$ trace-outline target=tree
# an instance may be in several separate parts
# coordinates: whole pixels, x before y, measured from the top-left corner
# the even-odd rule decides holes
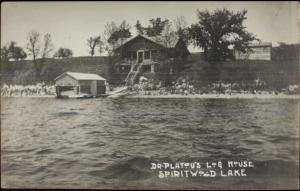
[[[110,36],[107,41],[110,44],[116,46],[116,45],[119,46],[123,44],[127,38],[128,38],[132,36],[130,30],[131,26],[124,20],[123,20],[119,27],[117,27],[112,31]]]
[[[176,57],[180,58],[181,60],[185,61],[186,59],[190,54],[190,52],[189,52],[186,44],[182,38],[179,38],[179,39],[176,44],[174,48],[176,53]]]
[[[143,35],[144,34],[142,25],[141,25],[139,20],[138,19],[135,25],[136,30],[138,34]]]
[[[89,54],[90,52],[91,56],[94,56],[95,52],[95,49],[98,45],[100,54],[102,50],[103,42],[101,40],[101,36],[99,35],[100,36],[91,37],[88,39],[87,40],[87,44],[90,50],[89,49]]]
[[[6,45],[2,47],[1,50],[1,71],[4,72],[9,72],[7,73],[13,72],[13,67],[9,61],[11,55],[8,49],[8,45]]]
[[[124,20],[123,20],[119,27],[119,30],[130,30],[131,28],[130,24],[129,24]]]
[[[28,37],[27,50],[29,51],[30,56],[32,54],[34,67],[36,71],[36,76],[39,80],[41,73],[42,69],[44,65],[45,60],[49,57],[51,52],[53,51],[53,47],[51,35],[48,33],[45,34],[43,40],[43,44],[41,45],[40,37],[40,33],[34,30],[28,33]]]
[[[176,33],[178,35],[179,39],[181,39],[186,43],[184,44],[188,45],[189,33],[188,29],[187,24],[186,18],[183,16],[179,16],[175,18],[173,22],[175,27]]]
[[[55,54],[54,53],[54,57],[63,58],[67,58],[72,57],[73,53],[72,50],[71,50],[67,48],[59,48]]]
[[[12,57],[14,60],[18,60],[20,59],[22,60],[26,58],[27,56],[26,52],[20,47],[16,46],[13,53],[12,52]]]
[[[1,49],[1,62],[3,63],[8,61],[9,59],[9,52],[7,46],[3,46]]]
[[[103,31],[104,41],[105,43],[104,48],[107,52],[110,57],[113,53],[113,51],[115,47],[111,44],[108,41],[108,40],[114,32],[118,30],[118,28],[115,22],[111,21],[113,22],[108,22],[106,23],[104,33]]]
[[[251,41],[258,40],[254,35],[246,31],[246,27],[243,25],[243,21],[247,19],[246,15],[247,11],[245,10],[235,13],[224,8],[225,9],[219,9],[213,12],[209,12],[208,10],[202,11],[197,10],[197,14],[199,21],[197,24],[192,24],[189,30],[189,34],[191,39],[196,46],[201,47],[204,51],[204,55],[206,60],[213,67],[221,63],[227,59],[233,59],[234,57],[232,50],[229,48],[231,47],[239,51],[244,52],[248,50],[247,46]]]
[[[177,31],[187,28],[187,22],[185,17],[183,16],[177,16],[173,21],[176,31]]]
[[[161,18],[157,18],[155,19],[149,19],[150,25],[147,26],[149,27],[143,27],[138,20],[136,26],[135,24],[136,30],[137,30],[139,34],[145,34],[150,37],[160,36],[165,27],[169,22],[169,20],[168,19],[162,20]]]
[[[146,33],[147,35],[151,37],[152,36],[157,36],[161,35],[162,32],[165,27],[169,22],[168,18],[167,20],[166,18],[163,22],[160,17],[155,19],[150,19],[149,21],[151,25],[149,25],[146,29],[145,27]]]
[[[41,57],[42,57],[42,59],[48,58],[49,57],[51,52],[53,51],[53,47],[51,35],[48,33],[44,35],[44,44]]]
[[[175,42],[178,38],[178,35],[177,35],[171,22],[167,19],[163,20],[160,18],[157,18],[149,20],[150,24],[148,27],[143,27],[140,23],[138,19],[135,27],[138,33],[143,35],[144,34],[148,36],[148,37],[152,37],[154,41],[164,44],[166,47],[170,47],[171,45],[177,43]]]
[[[129,29],[120,29],[116,31],[112,33],[112,34],[108,40],[108,43],[113,44],[119,43],[121,46],[127,38],[131,37],[131,33],[130,33]]]
[[[20,47],[16,46],[17,43],[13,41],[11,41],[10,44],[3,47],[2,46],[1,53],[1,60],[5,61],[9,61],[11,59],[17,60],[21,59],[25,59],[27,56],[26,52]]]
[[[102,39],[98,45],[98,50],[100,56],[103,52],[104,48],[104,41],[103,43]]]
[[[174,68],[177,73],[182,71],[183,70],[188,68],[192,66],[190,65],[186,62],[187,58],[190,54],[190,53],[187,48],[187,45],[183,38],[179,38],[179,39],[176,44],[174,48],[175,54]]]
[[[32,55],[33,59],[34,64],[35,63],[40,51],[40,33],[36,31],[32,30],[32,31],[28,33],[28,37],[27,50],[28,50],[30,55]]]
[[[104,36],[105,42],[105,49],[108,53],[109,56],[112,56],[115,49],[119,46],[123,44],[126,40],[127,39],[132,36],[130,30],[131,27],[124,19],[121,24],[118,27],[115,22],[108,22],[105,26]]]
[[[114,57],[114,50],[118,47],[122,45],[123,45],[126,40],[127,39],[132,36],[130,30],[131,27],[124,19],[121,24],[118,27],[114,22],[108,23],[106,25],[104,33],[105,33],[107,41],[106,42],[106,49],[108,53],[109,57],[110,69],[108,69],[112,72],[114,71],[116,67],[116,63],[115,59],[119,59],[116,57]]]
[[[40,56],[40,60],[39,58],[37,65],[36,63],[37,76],[39,80],[40,78],[40,76],[46,60],[46,58],[48,58],[50,57],[50,53],[53,51],[54,47],[52,43],[52,39],[50,34],[48,33],[47,32],[44,36],[43,46],[42,47],[42,51]]]
[[[171,22],[168,22],[165,26],[160,36],[161,36],[161,40],[165,47],[172,47],[176,43],[178,39],[178,35],[177,35],[175,30],[174,30]]]

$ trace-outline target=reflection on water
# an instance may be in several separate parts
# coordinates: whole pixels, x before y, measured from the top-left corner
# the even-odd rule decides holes
[[[297,126],[298,100],[254,99],[225,99],[110,99],[64,100],[49,98],[3,98],[1,106],[1,172],[2,186],[7,187],[49,188],[120,188],[143,189],[237,189],[298,188],[299,174],[299,130]],[[256,167],[248,177],[222,178],[209,179],[205,178],[193,179],[188,178],[158,179],[157,173],[150,171],[150,162],[166,161],[171,162],[225,160],[230,159],[245,159],[254,161]]]

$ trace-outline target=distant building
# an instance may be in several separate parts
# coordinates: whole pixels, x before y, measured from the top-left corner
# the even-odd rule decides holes
[[[265,43],[254,43],[247,46],[250,48],[250,51],[243,53],[239,51],[234,51],[236,60],[271,60],[271,57],[272,43],[268,42],[263,42]]]
[[[66,72],[55,78],[55,81],[56,93],[58,97],[62,96],[62,93],[68,91],[72,93],[71,95],[75,95],[86,94],[90,95],[95,96],[101,95],[106,93],[106,79],[96,74],[84,73]]]

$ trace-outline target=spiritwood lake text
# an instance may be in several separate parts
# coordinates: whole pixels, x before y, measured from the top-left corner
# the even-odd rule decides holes
[[[166,178],[187,177],[185,178],[194,177],[219,177],[217,176],[226,177],[243,177],[247,176],[246,170],[250,168],[254,168],[254,165],[252,161],[220,161],[216,162],[207,162],[203,163],[199,162],[186,162],[170,163],[166,162],[158,163],[151,163],[151,170],[158,170],[158,178]]]

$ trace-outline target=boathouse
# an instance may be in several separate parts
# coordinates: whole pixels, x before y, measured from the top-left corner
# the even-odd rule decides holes
[[[62,92],[68,91],[75,94],[76,95],[85,94],[93,96],[97,96],[102,95],[106,93],[106,79],[96,74],[84,73],[66,72],[55,78],[55,81],[56,93],[58,97],[62,96]]]

